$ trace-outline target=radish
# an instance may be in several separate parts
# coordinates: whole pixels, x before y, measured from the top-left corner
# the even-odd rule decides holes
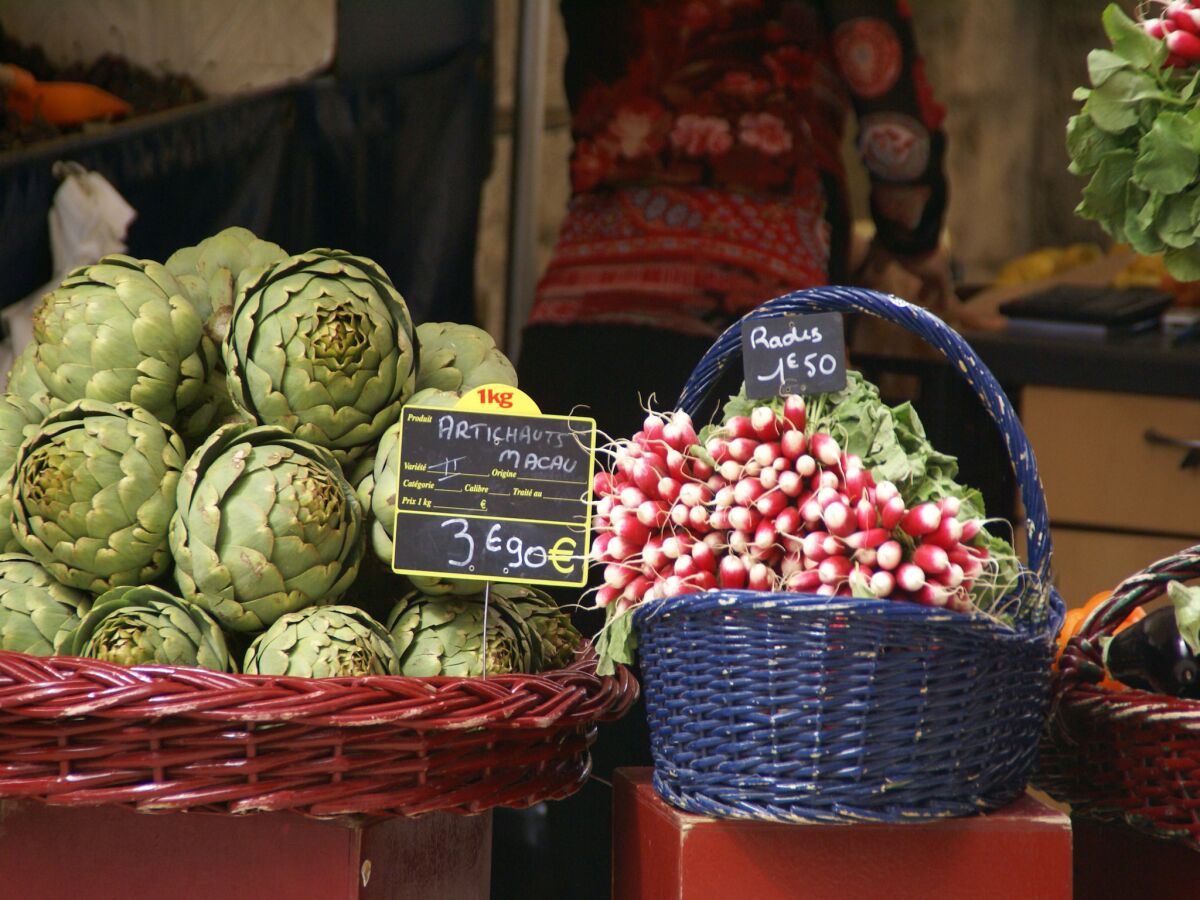
[[[956,519],[944,514],[937,530],[925,537],[924,542],[935,544],[947,550],[952,549],[958,545],[961,541],[963,530],[962,524]]]
[[[804,502],[800,508],[802,517],[806,523],[811,525],[815,524],[821,520],[822,508],[815,498]]]
[[[612,489],[612,476],[606,471],[600,471],[595,473],[593,480],[593,489],[595,494],[602,497],[608,496]]]
[[[1141,22],[1142,28],[1149,36],[1158,40],[1162,40],[1166,35],[1163,26],[1163,21],[1159,18],[1153,18]]]
[[[822,541],[822,547],[827,556],[844,556],[846,548],[840,539],[836,536],[827,534]]]
[[[763,563],[756,563],[750,568],[747,578],[747,586],[750,590],[759,591],[766,591],[771,589],[771,573],[769,568]]]
[[[781,453],[780,444],[774,441],[769,441],[759,444],[755,449],[753,455],[754,461],[764,468],[770,467]]]
[[[779,473],[774,467],[769,467],[764,469],[759,476],[759,480],[766,491],[770,491],[776,487]]]
[[[718,466],[729,458],[729,451],[728,442],[722,437],[718,436],[714,436],[709,438],[705,445],[706,450]]]
[[[812,476],[816,471],[816,460],[806,453],[798,457],[795,463],[795,471],[801,476],[806,478]]]
[[[917,566],[928,576],[941,576],[948,572],[950,564],[946,550],[934,544],[923,543],[913,551],[912,562]]]
[[[604,583],[619,591],[623,589],[639,574],[638,570],[631,566],[619,563],[610,563],[604,567]]]
[[[691,557],[700,571],[715,571],[717,566],[717,558],[710,545],[704,541],[699,541],[694,544],[691,549]]]
[[[742,477],[743,465],[732,459],[728,459],[718,467],[718,473],[727,483],[734,483]]]
[[[686,527],[690,521],[689,516],[690,508],[682,504],[678,503],[670,508],[669,515],[671,522],[676,526],[682,528]]]
[[[603,561],[607,554],[607,549],[608,545],[615,536],[612,532],[603,532],[597,534],[591,546],[591,554],[593,559],[598,562]]]
[[[809,571],[795,572],[786,578],[784,584],[787,590],[795,592],[811,592],[817,589],[821,584],[820,576],[818,571]]]
[[[616,535],[609,543],[606,549],[606,556],[612,560],[624,561],[638,554],[642,548],[642,544],[632,542]]]
[[[673,503],[678,499],[681,486],[680,482],[674,478],[667,476],[659,480],[657,489],[659,497],[663,500],[669,503]]]
[[[1166,44],[1170,53],[1190,63],[1200,61],[1200,39],[1197,35],[1179,28],[1166,36]]]
[[[863,468],[850,468],[846,470],[844,482],[846,492],[852,501],[856,501],[864,497],[866,490],[869,485],[869,474]]]
[[[662,549],[663,538],[655,536],[649,539],[644,546],[642,552],[643,564],[653,570],[659,570],[670,563]]]
[[[702,570],[690,579],[698,590],[703,591],[711,590],[717,588],[717,583],[716,576],[711,572]]]
[[[961,541],[965,543],[974,539],[979,533],[982,528],[982,522],[978,519],[970,519],[962,523],[962,528]]]
[[[836,440],[832,436],[822,433],[813,434],[809,442],[812,454],[816,460],[828,466],[836,466],[840,460],[841,450]]]
[[[618,538],[632,545],[636,548],[641,548],[646,542],[650,536],[649,528],[641,522],[639,518],[634,516],[625,516],[615,527],[615,532]]]
[[[604,497],[596,503],[595,515],[602,517],[609,517],[613,508],[616,503],[612,495]]]
[[[747,580],[747,570],[739,558],[732,556],[727,556],[720,560],[718,572],[718,583],[722,588],[733,589],[740,589],[745,587]]]
[[[777,481],[777,485],[780,491],[786,496],[792,498],[798,497],[802,493],[804,485],[801,476],[790,470],[779,473]]]
[[[803,550],[805,557],[819,562],[828,556],[824,549],[824,539],[829,536],[822,532],[814,532],[804,535],[802,543]]]
[[[801,526],[801,516],[799,510],[794,507],[790,506],[784,508],[775,516],[774,525],[778,532],[785,535],[795,535],[799,533]]]
[[[776,458],[771,467],[778,473],[781,473],[785,471],[791,471],[792,461],[781,455]]]
[[[622,593],[627,597],[636,602],[641,601],[644,597],[651,584],[649,579],[643,575],[639,575],[628,584]]]
[[[662,440],[664,427],[666,423],[664,419],[656,413],[648,413],[643,422],[642,432],[648,440],[655,441]]]
[[[689,551],[695,540],[685,533],[681,533],[665,538],[662,544],[662,552],[668,559],[675,560]]]
[[[755,435],[760,441],[769,442],[777,440],[781,432],[780,422],[774,411],[770,407],[762,406],[753,409],[750,416],[750,421]]]
[[[815,591],[816,594],[829,597],[835,596],[837,592],[837,588],[835,586],[828,584],[821,584]]]
[[[880,545],[876,548],[877,560],[877,564],[881,569],[890,571],[895,569],[901,564],[902,558],[902,548],[898,541],[893,540],[889,540]]]
[[[927,502],[918,505],[905,513],[900,522],[900,528],[907,534],[914,537],[919,537],[930,534],[936,531],[940,524],[942,515],[936,504]]]
[[[658,487],[661,475],[650,463],[643,459],[636,462],[632,470],[634,483],[646,498],[659,498]]]
[[[757,527],[754,532],[753,545],[762,550],[766,550],[770,549],[776,545],[777,538],[777,534],[773,524],[768,521],[763,521]]]
[[[843,556],[831,556],[820,563],[817,571],[821,582],[825,584],[835,584],[845,579],[850,573],[852,565],[849,559]]]
[[[731,439],[744,438],[755,438],[754,429],[748,416],[733,416],[724,423],[724,429],[729,435]]]
[[[785,396],[783,404],[783,418],[795,429],[803,431],[806,425],[806,407],[802,396],[793,394]]]
[[[876,528],[877,518],[877,512],[875,507],[865,496],[857,502],[855,509],[855,515],[859,530],[864,531]]]
[[[768,518],[773,518],[781,512],[787,505],[787,497],[778,491],[773,491],[762,494],[756,502],[755,507],[760,514]]]
[[[891,596],[895,588],[895,581],[894,577],[890,572],[880,570],[875,572],[870,576],[869,583],[870,588],[877,598],[886,598]]]
[[[802,553],[797,551],[786,553],[781,561],[780,570],[781,577],[786,581],[791,576],[796,573],[804,571],[804,558]]]
[[[633,485],[627,485],[621,489],[618,496],[621,506],[630,509],[635,509],[644,501],[648,498],[639,488]]]
[[[906,513],[904,503],[901,497],[893,496],[883,504],[879,514],[879,522],[880,526],[890,531],[895,529],[900,523]]]
[[[690,416],[686,412],[679,410],[672,413],[670,419],[663,428],[662,439],[671,447],[678,451],[682,451],[688,447],[696,443],[696,436]]]
[[[678,500],[685,506],[690,507],[701,506],[712,500],[712,495],[706,485],[694,482],[688,482],[681,485]]]
[[[691,456],[690,458],[691,476],[701,481],[709,479],[714,473],[714,467],[704,460],[697,457]]]
[[[673,574],[683,579],[686,579],[699,573],[700,570],[691,555],[685,554],[675,560],[673,567]]]
[[[889,539],[890,533],[883,528],[876,528],[856,532],[846,537],[846,544],[853,549],[872,549],[879,548]]]
[[[761,474],[762,468],[757,462],[752,459],[743,466],[742,475],[743,479],[752,479],[756,478]]]
[[[964,583],[965,577],[964,569],[959,565],[951,563],[944,577],[946,586],[953,589],[958,587]]]
[[[687,525],[697,532],[702,533],[708,532],[712,527],[709,523],[709,514],[708,509],[704,506],[696,506],[688,508],[688,518]]]
[[[821,487],[815,494],[813,499],[818,503],[823,510],[832,504],[842,502],[842,496],[834,487]]]
[[[855,532],[857,524],[846,505],[839,501],[834,501],[824,508],[823,519],[829,533],[841,537],[847,537]]]
[[[921,568],[911,563],[901,563],[894,572],[897,585],[904,590],[912,592],[918,591],[925,583],[925,573]]]
[[[746,554],[749,550],[751,546],[750,534],[746,531],[738,529],[729,532],[729,546],[730,550],[739,555]]]
[[[803,431],[791,429],[784,432],[781,436],[779,443],[780,451],[787,460],[794,460],[804,454],[807,448],[807,440]]]
[[[611,603],[618,598],[622,590],[606,585],[599,588],[596,594],[596,602],[598,607],[605,608]]]
[[[728,444],[729,458],[737,462],[744,464],[752,458],[758,446],[758,442],[751,438],[738,437],[731,440]]]
[[[730,521],[730,508],[724,507],[713,510],[709,515],[708,523],[710,528],[717,531],[727,530],[732,527]]]
[[[738,506],[730,509],[729,514],[730,525],[736,530],[748,532],[754,531],[763,516],[755,508]]]
[[[836,472],[830,471],[822,471],[816,478],[816,484],[813,486],[817,489],[825,488],[839,489],[842,483]]]
[[[877,559],[877,555],[875,549],[860,549],[853,552],[852,559],[856,562],[873,569],[876,567]]]
[[[889,481],[884,481],[879,483],[875,486],[876,502],[881,505],[886,504],[894,498],[899,496],[899,491],[895,484]]]
[[[668,474],[676,479],[683,480],[687,478],[687,474],[684,470],[688,459],[684,454],[674,448],[668,447],[666,455],[666,464]]]
[[[954,517],[958,515],[961,507],[961,502],[960,498],[953,496],[947,496],[938,501],[938,506],[944,517],[947,516]]]
[[[735,503],[735,493],[733,485],[726,485],[718,490],[715,494],[713,500],[714,507],[718,509],[732,507]]]
[[[913,599],[922,605],[934,607],[946,607],[952,593],[945,588],[937,585],[927,583],[913,592]]]

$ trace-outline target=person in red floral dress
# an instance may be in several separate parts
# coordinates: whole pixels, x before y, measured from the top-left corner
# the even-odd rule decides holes
[[[561,0],[569,45],[565,79],[572,112],[571,201],[525,328],[518,367],[521,385],[551,414],[586,406],[609,435],[628,436],[641,427],[641,403],[654,396],[657,409],[671,408],[693,366],[728,324],[763,301],[792,290],[848,280],[849,205],[841,156],[843,125],[852,108],[858,119],[858,149],[871,178],[871,208],[876,227],[873,261],[894,260],[935,291],[949,279],[936,254],[945,206],[943,110],[934,100],[915,49],[910,12],[904,0],[626,0]],[[610,884],[611,794],[604,786],[617,765],[650,765],[649,736],[641,703],[623,721],[602,727],[593,751],[595,779],[569,800],[542,805],[526,813],[496,811],[492,897],[607,898]],[[602,620],[573,612],[585,633],[594,633]]]
[[[846,281],[850,220],[841,151],[843,126],[851,107],[858,116],[858,148],[872,180],[871,207],[877,230],[874,255],[891,257],[924,280],[945,280],[929,256],[937,249],[945,202],[943,109],[933,100],[913,38],[910,12],[904,0],[647,0],[643,2],[563,1],[569,51],[564,78],[572,111],[571,201],[550,262],[541,280],[523,336],[519,367],[521,385],[550,411],[588,406],[604,430],[617,436],[632,433],[641,419],[639,396],[669,409],[696,361],[730,322],[767,299],[795,289]]]

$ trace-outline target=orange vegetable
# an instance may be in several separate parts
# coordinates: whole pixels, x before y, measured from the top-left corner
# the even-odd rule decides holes
[[[1057,646],[1055,662],[1055,669],[1067,644],[1078,632],[1084,622],[1096,608],[1111,596],[1112,591],[1102,591],[1092,596],[1082,607],[1068,610],[1056,641]],[[1121,631],[1145,617],[1146,613],[1141,607],[1136,607],[1115,630],[1114,634]],[[1120,690],[1125,686],[1107,677],[1100,686]]]

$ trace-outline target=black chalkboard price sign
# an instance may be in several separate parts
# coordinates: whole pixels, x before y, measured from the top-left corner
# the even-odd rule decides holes
[[[574,586],[586,583],[596,422],[586,417],[542,415],[526,394],[506,386],[491,385],[473,390],[454,408],[406,406],[401,411],[397,497],[392,568],[399,573],[469,579]]]
[[[839,313],[820,313],[745,319],[742,324],[742,347],[746,393],[749,398],[768,398],[783,394],[813,394],[834,392],[844,389],[847,384],[843,321]]]

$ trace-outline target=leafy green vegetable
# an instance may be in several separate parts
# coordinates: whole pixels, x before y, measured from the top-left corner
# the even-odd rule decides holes
[[[1189,587],[1177,581],[1173,581],[1168,584],[1167,593],[1175,608],[1176,623],[1180,635],[1193,654],[1200,654],[1200,586]]]
[[[1200,184],[1200,104],[1196,95],[1200,75],[1164,66],[1168,50],[1164,42],[1151,37],[1114,3],[1103,12],[1103,25],[1113,49],[1093,49],[1088,56],[1089,88],[1079,88],[1074,95],[1084,108],[1067,123],[1066,142],[1072,173],[1089,177],[1076,213],[1098,222],[1115,240],[1129,243],[1139,254],[1163,254],[1166,267],[1174,277],[1186,280],[1200,279],[1200,250],[1193,249],[1200,239],[1200,230],[1195,227]]]

